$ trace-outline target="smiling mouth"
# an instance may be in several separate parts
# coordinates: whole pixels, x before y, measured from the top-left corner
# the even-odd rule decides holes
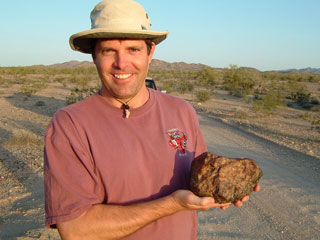
[[[126,79],[132,76],[134,74],[131,73],[129,74],[114,74],[113,76],[118,79]]]

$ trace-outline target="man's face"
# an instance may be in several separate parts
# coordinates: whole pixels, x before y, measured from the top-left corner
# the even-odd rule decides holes
[[[154,43],[153,45],[149,55],[148,55],[146,42],[143,40],[135,40],[127,39],[123,40],[119,39],[111,39],[109,40],[99,39],[96,44],[94,61],[102,83],[102,95],[107,97],[116,98],[126,101],[137,95],[137,99],[140,93],[145,86],[145,79],[147,75],[149,65],[152,59],[153,54],[155,47]]]

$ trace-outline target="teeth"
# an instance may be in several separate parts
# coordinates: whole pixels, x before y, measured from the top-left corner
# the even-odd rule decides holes
[[[114,74],[115,77],[119,79],[124,79],[128,78],[133,74]]]

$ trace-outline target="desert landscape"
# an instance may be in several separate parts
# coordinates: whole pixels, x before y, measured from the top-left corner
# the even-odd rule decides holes
[[[216,210],[198,213],[199,224],[198,239],[287,239],[320,239],[320,218],[320,189],[319,185],[320,175],[320,73],[296,70],[263,72],[248,68],[240,68],[234,65],[226,69],[215,69],[201,64],[169,63],[154,59],[148,74],[155,79],[159,89],[183,98],[195,107],[199,115],[200,124],[210,151],[231,157],[241,157],[245,155],[258,160],[267,173],[261,184],[265,190],[254,194],[248,205],[238,212],[235,208],[225,213]],[[44,225],[43,165],[43,140],[46,128],[57,109],[82,99],[96,91],[99,85],[98,77],[92,63],[84,62],[71,62],[47,66],[17,67],[0,67],[0,239],[60,239],[56,230],[46,229]],[[242,229],[238,222],[247,217],[248,225]],[[261,232],[254,224],[261,227],[268,223],[268,227]],[[281,215],[281,210],[287,216]]]

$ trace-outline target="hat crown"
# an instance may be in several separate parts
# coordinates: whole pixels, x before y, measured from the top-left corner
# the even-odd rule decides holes
[[[131,0],[105,0],[96,5],[92,11],[90,16],[91,18],[91,28],[94,29],[100,28],[112,30],[116,31],[123,30],[150,30],[150,20],[143,6],[136,2]]]
[[[156,44],[158,44],[167,38],[168,32],[167,30],[162,32],[150,30],[151,23],[148,15],[142,5],[132,0],[104,0],[97,4],[90,14],[91,22],[91,29],[74,34],[70,37],[69,42],[72,49],[81,52],[90,54],[92,51],[92,39],[113,39],[117,38],[126,39],[148,39],[152,41]]]

